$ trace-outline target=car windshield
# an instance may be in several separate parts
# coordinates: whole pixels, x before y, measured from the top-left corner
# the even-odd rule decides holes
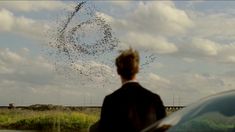
[[[143,131],[161,131],[166,130],[170,132],[181,131],[226,131],[231,132],[235,130],[235,101],[234,103],[235,97],[235,92],[234,90],[221,94],[206,98],[188,107],[169,116],[165,119],[152,125],[151,127]]]
[[[137,67],[136,74],[131,81],[138,82],[141,86],[154,93],[159,95],[166,109],[167,115],[166,119],[173,120],[176,124],[166,123],[164,129],[172,128],[182,130],[187,130],[195,126],[201,127],[210,126],[211,130],[231,130],[235,118],[230,109],[226,109],[228,104],[233,103],[226,100],[216,104],[216,108],[221,107],[221,111],[214,111],[212,105],[202,103],[199,107],[187,109],[194,102],[201,103],[200,99],[215,94],[234,89],[235,83],[235,1],[225,0],[188,0],[142,0],[99,0],[95,1],[89,0],[80,1],[74,0],[0,0],[0,130],[7,131],[11,130],[56,131],[88,131],[91,125],[99,121],[104,98],[120,88],[126,80],[121,77],[116,65],[115,60],[121,51],[131,48],[139,52],[140,61]],[[182,114],[170,118],[174,113],[183,108]],[[128,74],[131,70],[127,70],[124,74]]]

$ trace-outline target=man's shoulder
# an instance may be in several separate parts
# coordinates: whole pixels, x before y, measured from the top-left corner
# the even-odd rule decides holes
[[[105,97],[105,99],[111,100],[120,97],[118,96],[126,95],[126,94],[128,95],[133,94],[131,95],[135,94],[140,95],[144,95],[155,98],[160,98],[160,96],[156,93],[155,93],[144,87],[140,84],[137,82],[130,82],[132,83],[128,83],[124,85],[110,94]]]
[[[138,90],[141,92],[149,94],[155,96],[159,96],[159,95],[144,87],[140,84],[136,85],[138,86]]]
[[[119,88],[111,93],[105,96],[105,99],[108,100],[114,99],[120,97],[118,96],[123,96],[121,95],[126,94],[132,91],[133,90],[138,90],[135,88],[142,87],[136,82],[130,82],[132,83],[127,83],[123,85]]]
[[[155,98],[159,98],[160,96],[156,93],[153,92],[146,88],[142,87],[143,91],[141,91],[146,93],[144,94],[148,94],[147,95],[152,97]]]

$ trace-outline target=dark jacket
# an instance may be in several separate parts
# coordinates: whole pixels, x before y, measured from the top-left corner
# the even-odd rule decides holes
[[[158,120],[161,119],[166,116],[165,108],[161,99],[158,95],[142,87],[139,83],[134,82],[125,83],[122,87],[111,94],[105,97],[102,108],[101,113],[101,117],[100,119],[98,128],[100,132],[137,132]]]

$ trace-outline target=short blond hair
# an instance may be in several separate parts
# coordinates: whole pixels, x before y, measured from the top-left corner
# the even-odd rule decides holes
[[[131,48],[129,48],[129,49],[121,51],[121,54],[117,57],[115,62],[117,69],[118,74],[123,78],[128,80],[133,78],[139,71],[139,63],[140,59],[138,51]]]

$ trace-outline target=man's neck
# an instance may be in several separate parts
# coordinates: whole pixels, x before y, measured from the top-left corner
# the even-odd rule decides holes
[[[132,82],[136,82],[137,81],[135,77],[133,78],[128,80],[123,78],[121,78],[122,85],[126,84],[124,83]]]

